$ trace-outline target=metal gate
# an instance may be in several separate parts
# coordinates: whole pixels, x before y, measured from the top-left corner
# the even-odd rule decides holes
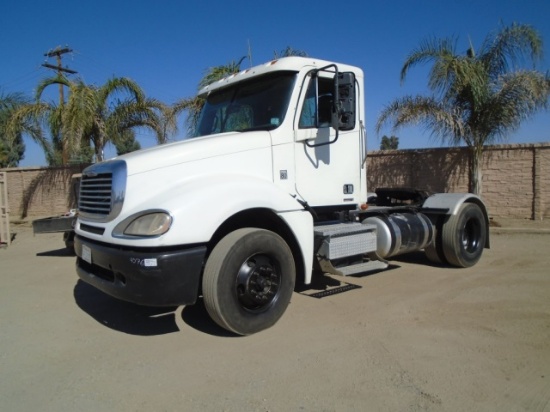
[[[11,239],[9,224],[9,209],[7,193],[7,173],[0,170],[0,246],[9,246]]]

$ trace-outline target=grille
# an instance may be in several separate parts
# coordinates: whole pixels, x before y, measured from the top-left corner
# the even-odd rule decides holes
[[[80,187],[79,200],[79,217],[83,217],[84,219],[99,222],[107,222],[117,217],[122,208],[125,195],[127,171],[125,162],[121,160],[114,160],[91,166],[83,171]]]
[[[79,212],[89,213],[99,215],[107,216],[111,213],[112,197],[112,173],[103,173],[93,177],[87,176],[83,176],[80,187],[79,208]]]

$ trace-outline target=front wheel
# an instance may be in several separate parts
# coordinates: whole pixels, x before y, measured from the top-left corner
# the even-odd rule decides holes
[[[487,227],[485,217],[480,207],[474,203],[465,203],[460,206],[457,214],[450,216],[448,220],[443,224],[441,242],[442,240],[442,248],[445,258],[449,264],[459,267],[469,267],[475,265],[480,259],[487,240]]]
[[[292,253],[285,241],[279,236],[271,231],[253,228],[245,228],[229,233],[215,246],[206,263],[202,283],[204,304],[211,318],[221,327],[241,335],[249,335],[271,327],[280,319],[288,305],[295,286],[295,267]]]

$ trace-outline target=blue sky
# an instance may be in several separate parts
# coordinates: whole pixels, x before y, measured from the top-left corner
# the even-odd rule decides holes
[[[253,65],[262,63],[287,46],[306,51],[310,56],[359,66],[364,70],[366,79],[367,130],[370,150],[379,147],[380,139],[374,132],[374,123],[384,105],[405,94],[427,94],[426,82],[427,66],[412,69],[404,85],[400,85],[399,74],[406,55],[427,37],[458,37],[458,50],[467,50],[469,38],[477,48],[489,32],[514,22],[533,25],[545,39],[545,59],[537,68],[543,72],[550,68],[550,0],[395,0],[301,1],[297,0],[257,1],[232,0],[228,1],[146,0],[133,1],[79,0],[7,0],[0,15],[2,64],[0,68],[0,88],[4,93],[17,91],[32,95],[38,82],[54,73],[40,66],[45,62],[44,53],[58,46],[69,46],[74,52],[63,56],[63,63],[88,83],[102,84],[112,76],[127,76],[138,82],[149,96],[171,103],[180,98],[195,95],[197,83],[207,68],[239,59],[247,54],[250,44]],[[509,136],[508,143],[550,142],[550,112],[542,112]],[[405,127],[395,133],[400,139],[400,148],[418,148],[439,146],[426,131]],[[27,151],[21,165],[45,165],[44,156],[39,148],[27,139]],[[152,137],[141,131],[138,137],[143,147],[155,144]],[[185,127],[181,126],[175,141],[185,137]],[[392,134],[391,130],[384,130],[382,134]],[[244,61],[242,67],[247,67],[251,63]]]

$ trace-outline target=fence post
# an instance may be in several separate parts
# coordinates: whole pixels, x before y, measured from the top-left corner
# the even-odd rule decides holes
[[[9,223],[9,205],[7,195],[7,173],[3,171],[0,171],[0,245],[4,245],[9,246],[11,241],[11,237]]]
[[[535,144],[533,147],[533,209],[532,213],[533,217],[533,220],[542,220],[543,218],[541,186],[541,175],[542,161],[540,153],[540,149]]]

